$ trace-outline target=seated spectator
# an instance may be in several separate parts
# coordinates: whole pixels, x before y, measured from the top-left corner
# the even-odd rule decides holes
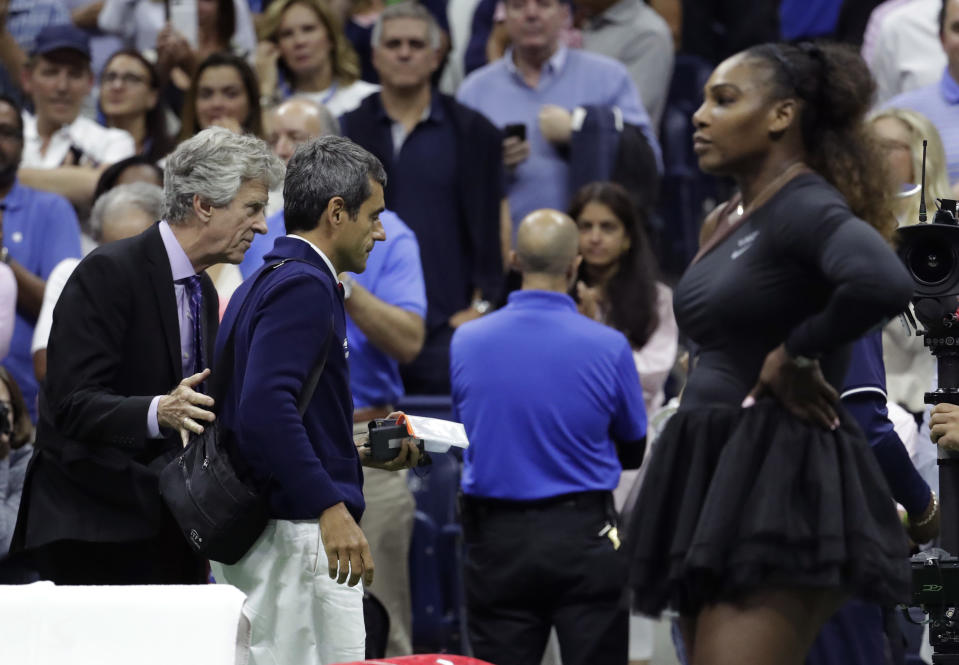
[[[925,115],[938,130],[946,154],[949,180],[952,185],[959,183],[959,0],[945,0],[940,14],[939,35],[940,43],[947,56],[947,63],[938,81],[917,89],[905,92],[889,100],[884,104],[882,108],[902,108],[915,110]]]
[[[263,129],[256,76],[246,61],[239,57],[226,53],[214,53],[202,62],[195,73],[184,105],[180,141],[186,140],[202,130],[215,125],[225,127],[237,133],[248,133],[263,139]]]
[[[148,0],[105,0],[98,16],[98,26],[105,32],[122,36],[126,41],[126,46],[144,52],[156,51],[160,60],[188,66],[184,73],[191,71],[189,63],[195,64],[214,52],[226,50],[242,56],[251,54],[255,48],[256,42],[249,5],[243,0],[196,0],[197,24],[194,33],[188,36],[176,30],[168,21],[165,4]]]
[[[899,194],[895,210],[900,226],[917,223],[920,198],[918,185],[922,170],[923,140],[927,141],[925,170],[926,182],[925,197],[930,220],[936,209],[936,198],[952,198],[946,171],[946,157],[939,134],[926,117],[917,112],[904,109],[886,108],[873,114],[869,120],[885,152],[892,180],[890,187]],[[912,414],[922,414],[925,410],[923,396],[932,384],[935,371],[935,360],[924,345],[922,337],[909,333],[897,318],[885,325],[882,334],[882,347],[886,378],[886,389],[890,401],[900,405]]]
[[[917,224],[920,199],[920,183],[923,166],[923,141],[927,141],[925,171],[925,201],[930,217],[937,207],[936,198],[952,198],[947,172],[946,151],[939,132],[927,117],[918,111],[892,107],[887,107],[872,113],[869,117],[869,122],[886,156],[892,180],[890,187],[897,197],[894,210],[900,226]]]
[[[167,131],[166,120],[160,98],[160,82],[155,67],[136,50],[127,49],[115,52],[106,63],[100,78],[99,102],[106,126],[126,130],[134,138],[136,154],[145,156],[156,163],[172,150],[173,143]]]
[[[197,65],[211,55],[218,52],[229,53],[245,59],[251,57],[256,43],[248,6],[241,0],[200,0],[196,2],[197,14],[196,32],[188,37],[177,30],[186,28],[166,23],[156,37],[157,62],[161,80],[168,81],[173,85],[167,86],[166,92],[173,108],[179,112],[181,105],[182,94],[189,86],[191,73],[195,71]]]
[[[384,9],[389,5],[395,3],[388,0],[340,0],[340,5],[345,5],[343,9],[345,33],[359,57],[361,68],[361,79],[373,83],[379,83],[379,75],[374,64],[372,55],[375,44],[373,37],[373,29]],[[448,9],[448,0],[418,0],[421,5],[427,9],[439,27],[439,41],[438,54],[440,63],[444,62],[450,47]],[[432,81],[434,85],[438,83],[439,68],[434,73]]]
[[[141,155],[136,155],[111,165],[103,172],[97,183],[94,200],[98,199],[106,192],[118,185],[140,182],[157,185],[162,188],[163,184],[163,171],[156,163]]]
[[[297,147],[309,137],[324,135],[340,135],[339,123],[326,107],[313,101],[309,97],[297,95],[282,103],[266,116],[268,120],[267,140],[275,154],[287,163]],[[245,277],[249,276],[260,264],[266,251],[272,248],[273,237],[267,243],[264,237],[257,236],[240,267]],[[269,201],[266,212],[269,227],[271,217],[283,210],[283,188],[282,183],[277,189],[269,193]],[[258,243],[262,245],[262,250],[256,251]],[[245,266],[254,266],[247,273]]]
[[[2,361],[22,390],[31,419],[35,415],[37,388],[30,353],[30,342],[35,322],[41,307],[45,282],[53,268],[63,259],[80,256],[81,250],[79,225],[74,210],[67,200],[56,194],[33,189],[18,182],[17,175],[24,144],[23,115],[12,100],[0,98],[0,203],[2,209],[3,245],[0,249],[0,261],[11,268],[15,278],[17,311],[9,355]]]
[[[654,127],[659,127],[669,88],[673,69],[674,47],[669,27],[660,15],[643,0],[579,0],[576,4],[578,10],[584,13],[586,20],[582,29],[582,46],[587,50],[605,55],[624,64],[637,88]]]
[[[21,391],[7,370],[0,366],[0,403],[4,420],[0,425],[0,560],[8,552],[10,545],[18,512],[27,467],[32,455],[33,426]]]
[[[60,0],[70,14],[72,23],[86,32],[90,38],[91,54],[91,66],[95,76],[98,79],[107,61],[113,53],[125,48],[124,40],[120,36],[103,32],[98,28],[98,17],[103,4],[103,0]]]
[[[885,9],[877,20],[881,21],[863,46],[863,56],[872,73],[877,85],[876,97],[877,103],[885,105],[892,98],[902,93],[935,83],[948,62],[939,39],[943,33],[942,22],[943,0],[894,0],[895,7],[878,7],[876,12]]]
[[[265,102],[277,103],[293,94],[305,96],[324,106],[337,116],[356,108],[367,95],[377,90],[378,86],[359,79],[360,72],[358,58],[344,34],[340,20],[322,0],[277,0],[268,7],[260,33],[262,40],[257,50],[256,69],[260,83],[260,93]]]
[[[91,212],[89,223],[94,241],[99,245],[138,235],[162,217],[163,191],[159,186],[140,182],[119,185],[106,192],[97,199]],[[57,264],[51,272],[46,284],[41,308],[33,334],[31,349],[35,375],[38,382],[42,382],[46,374],[46,350],[53,321],[53,311],[67,280],[81,260],[77,258],[68,258]]]
[[[620,186],[613,183],[593,183],[581,189],[574,198],[569,211],[579,230],[579,251],[583,259],[579,267],[574,296],[582,313],[622,332],[629,341],[642,386],[647,415],[651,417],[663,406],[665,382],[676,360],[678,345],[678,330],[672,308],[672,290],[656,279],[656,266],[646,234],[633,208],[627,192]]]
[[[36,38],[41,31],[48,26],[64,25],[71,23],[71,16],[60,0],[7,0],[0,11],[0,25],[4,25],[22,51],[27,54],[33,52]]]
[[[23,161],[19,175],[25,184],[61,194],[78,207],[85,208],[92,204],[92,195],[101,170],[112,163],[135,153],[134,140],[126,131],[104,127],[80,114],[81,108],[93,85],[88,37],[83,31],[71,25],[47,27],[38,34],[33,52],[22,78],[24,90],[32,99],[36,115],[24,113]]]
[[[402,368],[406,391],[415,394],[447,394],[449,390],[449,342],[455,328],[486,313],[501,292],[503,277],[503,228],[509,229],[508,214],[502,194],[501,135],[484,116],[431,88],[431,77],[439,63],[440,29],[430,13],[418,3],[402,2],[385,8],[374,29],[374,60],[383,88],[365,99],[360,106],[340,119],[344,134],[374,154],[384,164],[390,184],[385,193],[387,208],[397,213],[416,234],[420,246],[428,304],[426,342],[418,359]]]
[[[619,153],[649,152],[661,169],[660,151],[653,126],[624,65],[604,56],[561,46],[560,36],[570,16],[569,4],[563,0],[508,0],[505,25],[512,43],[504,57],[470,74],[458,91],[458,101],[486,115],[496,126],[505,129],[507,125],[523,124],[525,138],[511,134],[503,140],[503,161],[509,173],[507,178],[510,209],[515,223],[538,208],[566,209],[578,184],[598,179],[610,179]],[[620,141],[630,136],[636,144],[625,150]],[[656,179],[655,172],[634,174],[637,178]],[[635,130],[619,132],[625,122]]]

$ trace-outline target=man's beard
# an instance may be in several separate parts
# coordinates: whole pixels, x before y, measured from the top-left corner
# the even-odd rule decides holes
[[[19,166],[19,160],[11,160],[9,161],[0,159],[0,186],[5,186],[11,184],[16,177]]]

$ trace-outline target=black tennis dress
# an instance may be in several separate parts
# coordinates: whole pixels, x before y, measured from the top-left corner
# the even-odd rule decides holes
[[[905,309],[913,284],[893,251],[870,226],[853,215],[841,195],[820,176],[807,172],[792,179],[686,271],[674,292],[674,308],[680,328],[701,348],[677,411],[658,440],[627,530],[635,608],[653,616],[668,608],[692,615],[704,604],[735,599],[760,586],[794,585],[842,589],[855,596],[884,604],[909,600],[908,542],[883,475],[860,430],[839,406],[841,425],[835,432],[798,420],[770,397],[745,410],[740,405],[757,381],[765,356],[784,341],[790,354],[819,358],[826,378],[837,389],[843,384],[850,343],[885,319]]]

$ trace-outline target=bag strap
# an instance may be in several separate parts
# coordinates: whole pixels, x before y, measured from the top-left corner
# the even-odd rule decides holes
[[[307,379],[303,386],[297,402],[297,409],[300,416],[302,418],[310,402],[326,363],[334,334],[334,318],[331,311],[329,335],[327,337],[323,352]]]
[[[214,399],[215,406],[221,404],[232,378],[235,358],[235,336],[236,324],[257,284],[267,275],[271,273],[289,261],[309,262],[294,258],[286,258],[267,267],[256,276],[234,320],[234,324],[230,331],[224,346],[222,355],[216,364],[211,379],[211,395]],[[298,414],[302,417],[312,397],[326,363],[334,331],[334,316],[331,311],[330,324],[330,330],[325,344],[323,353],[305,381],[297,401]]]

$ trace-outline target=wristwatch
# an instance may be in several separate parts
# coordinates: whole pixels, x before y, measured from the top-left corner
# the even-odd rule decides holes
[[[798,367],[802,369],[807,369],[817,364],[818,361],[816,359],[799,355],[801,356],[791,356],[792,362]]]
[[[491,309],[492,305],[488,300],[482,299],[478,299],[471,302],[471,307],[480,314],[482,315],[486,313]]]
[[[344,301],[350,299],[355,280],[354,276],[349,275],[345,275],[343,279],[340,280],[343,286],[343,293]]]

